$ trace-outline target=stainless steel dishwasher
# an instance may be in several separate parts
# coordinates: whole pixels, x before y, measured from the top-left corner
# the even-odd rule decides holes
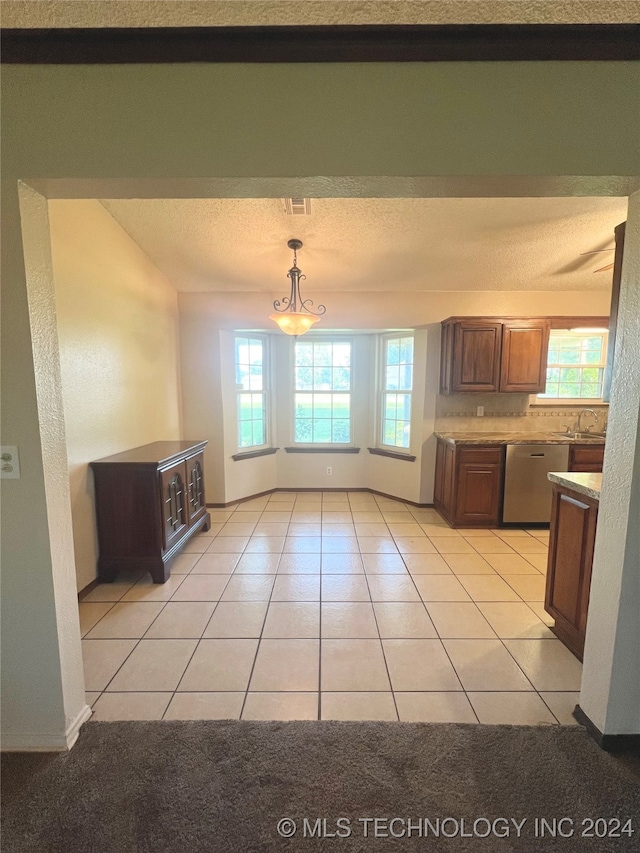
[[[568,471],[569,445],[533,444],[515,444],[506,446],[506,455],[502,522],[507,523],[550,523],[552,486],[546,475],[552,471]]]

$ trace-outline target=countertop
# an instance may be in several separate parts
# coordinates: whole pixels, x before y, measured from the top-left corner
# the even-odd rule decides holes
[[[561,486],[591,498],[599,501],[600,497],[602,478],[602,473],[586,473],[552,472],[547,474],[549,480]]]
[[[437,437],[452,444],[459,445],[472,445],[477,444],[488,445],[525,444],[553,444],[557,445],[572,444],[585,444],[602,445],[606,442],[603,437],[584,438],[576,439],[550,433],[493,433],[471,432],[457,432],[455,433],[434,433]]]

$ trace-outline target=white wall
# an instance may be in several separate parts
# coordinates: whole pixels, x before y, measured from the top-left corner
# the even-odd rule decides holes
[[[97,200],[69,201],[57,200],[49,202],[49,213],[67,452],[69,471],[77,586],[82,589],[96,578],[97,544],[93,483],[89,461],[155,441],[181,438],[180,391],[179,387],[177,294],[172,286]]]

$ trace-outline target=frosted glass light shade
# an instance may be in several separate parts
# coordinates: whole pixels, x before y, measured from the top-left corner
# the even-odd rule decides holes
[[[308,313],[296,312],[284,312],[271,314],[268,318],[275,322],[285,334],[293,336],[298,336],[307,332],[320,318]]]

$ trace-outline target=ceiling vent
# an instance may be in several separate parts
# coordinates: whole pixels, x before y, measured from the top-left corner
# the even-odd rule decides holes
[[[289,215],[297,216],[302,215],[311,215],[311,199],[307,198],[284,198],[283,201],[285,213]]]

